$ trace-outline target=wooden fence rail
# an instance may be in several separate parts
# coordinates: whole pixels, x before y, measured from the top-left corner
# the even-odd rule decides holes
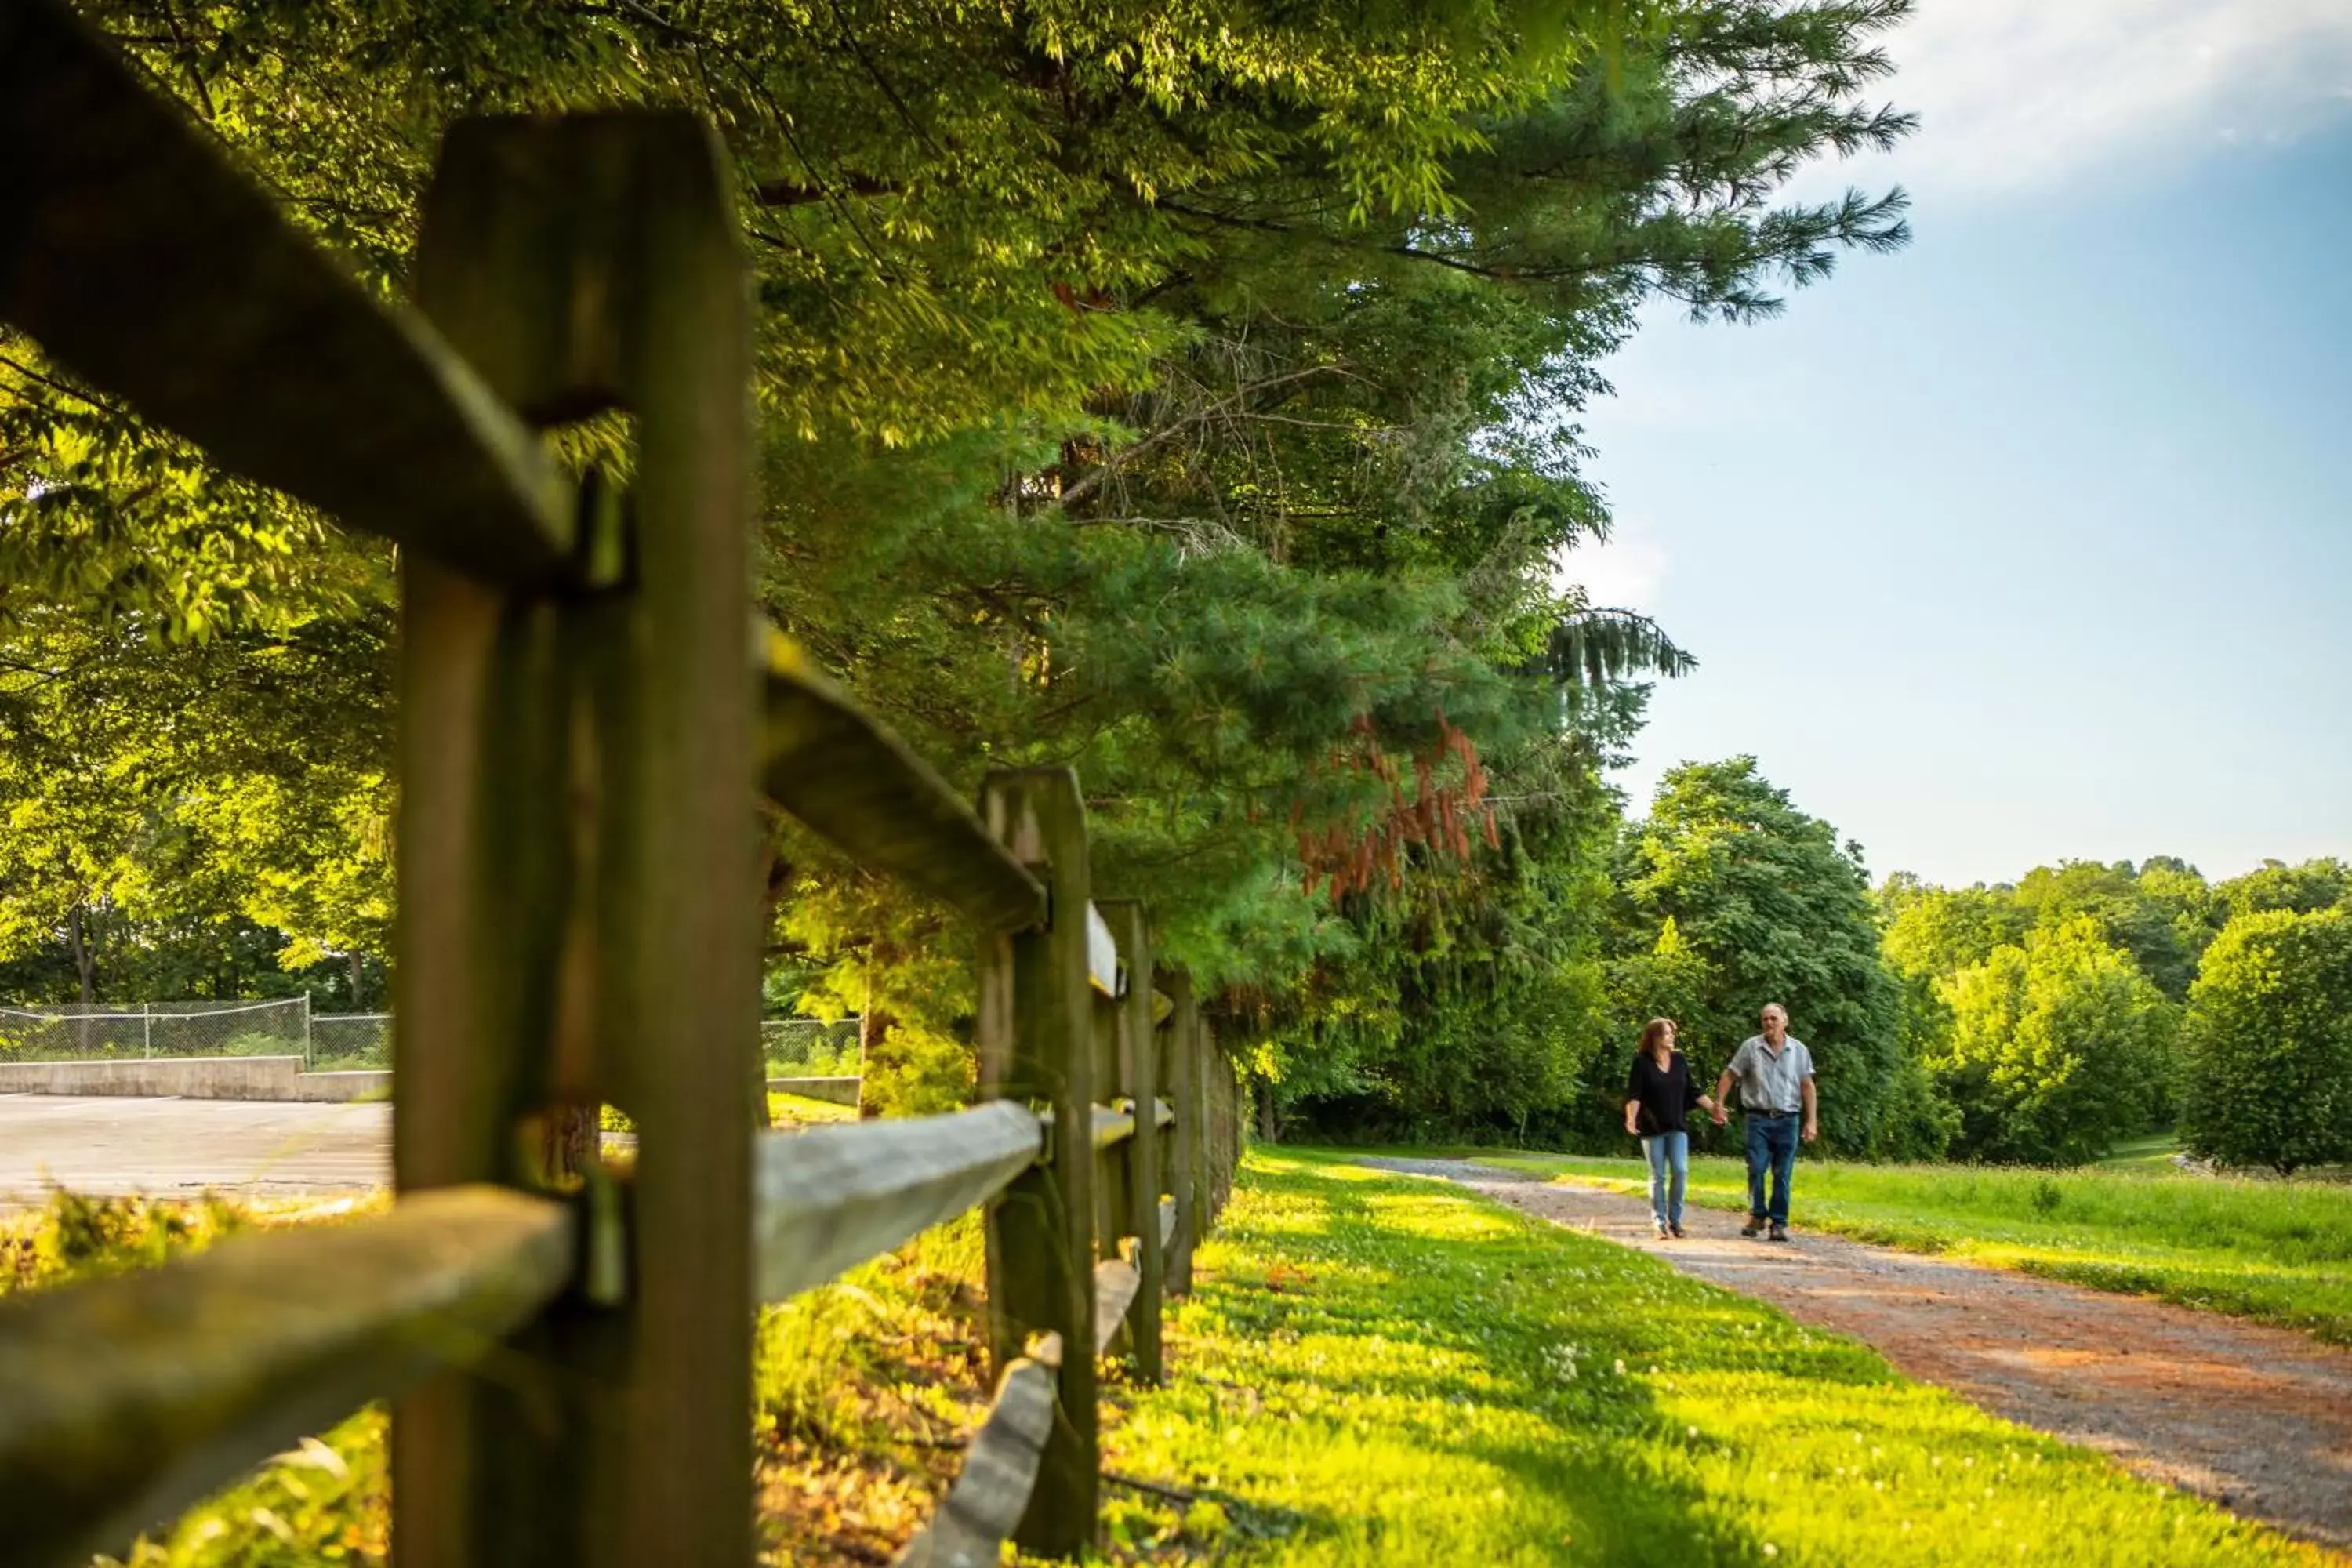
[[[1071,1556],[1097,1535],[1097,1355],[1112,1349],[1159,1378],[1162,1296],[1186,1289],[1241,1148],[1238,1081],[1202,1024],[1189,976],[1156,956],[1144,903],[1095,900],[1077,780],[1064,769],[992,773],[974,807],[751,613],[750,332],[728,167],[707,127],[670,112],[469,121],[452,129],[425,205],[413,309],[378,300],[60,0],[0,0],[0,321],[32,336],[58,366],[241,472],[403,547],[395,1205],[381,1218],[244,1239],[150,1273],[0,1301],[0,1564],[84,1562],[369,1399],[394,1397],[393,1522],[402,1564],[744,1564],[751,1560],[751,1353],[755,1302],[783,1300],[976,1205],[984,1211],[996,1398],[939,1517],[905,1562],[993,1562],[999,1541]],[[940,901],[978,932],[980,1105],[930,1120],[755,1134],[760,896],[752,829],[761,792],[862,863]],[[634,1165],[556,1182],[540,1156],[549,1119],[611,1102],[640,1128]],[[556,465],[544,433],[604,408],[636,416],[630,493]]]

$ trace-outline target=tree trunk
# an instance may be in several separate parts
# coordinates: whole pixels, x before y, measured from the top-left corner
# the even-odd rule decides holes
[[[86,1011],[93,1003],[95,993],[95,954],[92,933],[88,928],[85,904],[78,900],[69,912],[68,932],[68,946],[77,970],[79,981],[79,998]],[[89,1058],[93,1053],[92,1023],[85,1016],[77,1023],[77,1049],[79,1056]]]
[[[876,1080],[876,1067],[889,1065],[895,1060],[893,1037],[895,1019],[887,1010],[872,1005],[870,994],[861,1018],[859,1108],[860,1119],[874,1119],[881,1114],[881,1107],[871,1098],[871,1087]]]
[[[888,1068],[901,1064],[896,1039],[896,1017],[887,1006],[877,1006],[871,977],[877,968],[886,969],[904,955],[903,951],[877,935],[867,946],[866,994],[860,1024],[859,1114],[862,1120],[878,1118],[884,1110],[872,1094],[878,1068],[887,1079]]]
[[[68,933],[68,947],[79,975],[79,1000],[86,1006],[94,1002],[95,954],[91,934],[86,927],[85,904],[77,901],[69,912]]]
[[[565,1104],[554,1106],[543,1121],[542,1171],[553,1185],[567,1190],[584,1179],[591,1162],[598,1155],[601,1138],[601,1111],[599,1107]]]
[[[355,951],[347,954],[351,997],[351,1011],[354,1013],[364,1012],[363,978],[363,965],[361,954]]]
[[[763,884],[760,929],[763,944],[773,942],[778,907],[791,881],[792,868],[781,854],[776,833],[772,829],[762,840]],[[751,1066],[754,1080],[752,1121],[755,1131],[769,1130],[772,1125],[768,1095],[764,1038],[754,1039]]]

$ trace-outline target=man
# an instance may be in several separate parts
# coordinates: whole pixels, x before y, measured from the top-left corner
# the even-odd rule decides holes
[[[1802,1113],[1802,1141],[1811,1142],[1819,1136],[1813,1063],[1805,1044],[1787,1035],[1787,1012],[1778,1002],[1766,1005],[1760,1015],[1761,1034],[1744,1040],[1719,1077],[1712,1121],[1720,1126],[1727,1121],[1726,1098],[1736,1080],[1740,1089],[1745,1124],[1750,1215],[1740,1234],[1752,1238],[1769,1226],[1769,1240],[1786,1242],[1790,1188],[1798,1142],[1798,1116]],[[1772,1180],[1767,1205],[1766,1172],[1769,1163]]]

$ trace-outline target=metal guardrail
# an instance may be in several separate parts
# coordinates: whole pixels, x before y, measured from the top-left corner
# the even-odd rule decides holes
[[[1115,1000],[1126,994],[1126,977],[1119,960],[1118,945],[1101,911],[1089,901],[1087,910],[1087,955],[1089,982],[1099,994]]]
[[[1097,1151],[1106,1151],[1133,1137],[1136,1131],[1136,1119],[1130,1112],[1097,1106],[1091,1111],[1092,1145]]]

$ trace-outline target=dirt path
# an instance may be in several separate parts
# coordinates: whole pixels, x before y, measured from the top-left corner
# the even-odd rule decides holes
[[[2237,1512],[2340,1548],[2352,1548],[2352,1352],[2297,1334],[2138,1298],[2101,1293],[2018,1274],[1809,1234],[1781,1245],[1740,1238],[1738,1213],[1693,1207],[1685,1214],[1686,1241],[1655,1241],[1645,1199],[1459,1161],[1368,1160],[1381,1168],[1448,1178],[1521,1210],[1658,1255],[1681,1271],[1771,1302],[1799,1320],[1867,1342],[1906,1374],[1947,1387],[2000,1415],[2110,1454],[2133,1470],[2213,1499]]]

